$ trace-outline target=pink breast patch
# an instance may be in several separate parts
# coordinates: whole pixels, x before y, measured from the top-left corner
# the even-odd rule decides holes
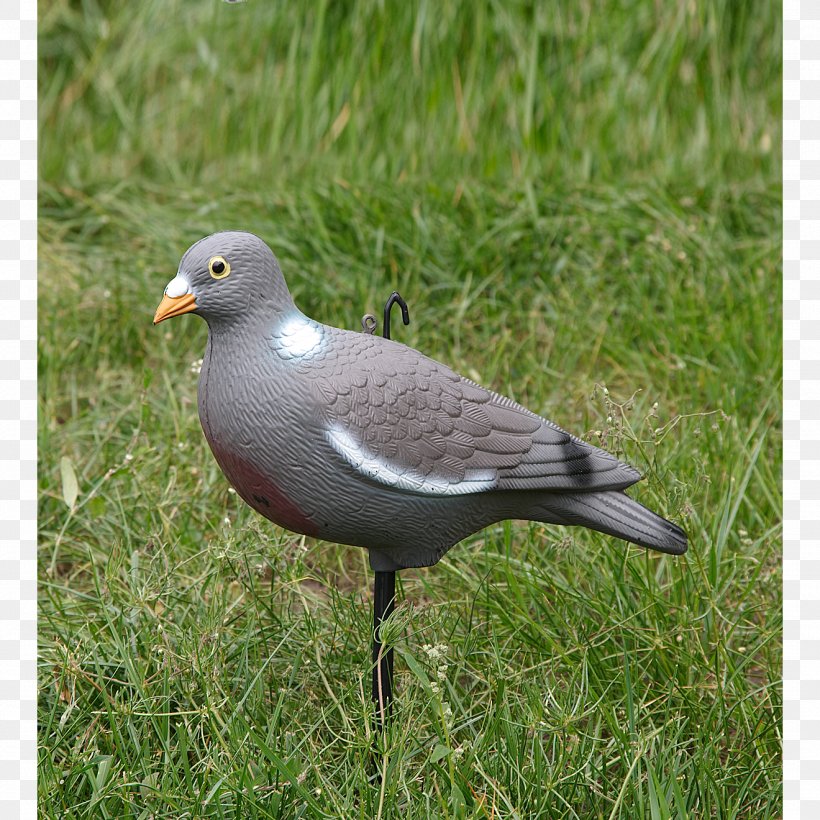
[[[256,467],[235,453],[223,450],[209,441],[211,448],[220,467],[243,500],[261,514],[275,523],[291,531],[312,536],[318,535],[318,530],[314,523],[266,476],[258,471]]]

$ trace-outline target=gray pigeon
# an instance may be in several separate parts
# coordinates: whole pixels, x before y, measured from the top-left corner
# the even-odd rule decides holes
[[[684,531],[627,496],[623,490],[641,479],[638,471],[505,397],[484,388],[416,350],[381,337],[331,327],[310,319],[295,306],[273,252],[260,238],[245,232],[219,232],[201,240],[188,249],[156,312],[154,323],[192,311],[208,322],[209,334],[199,381],[198,402],[201,425],[218,464],[239,495],[263,516],[290,530],[334,542],[367,548],[374,571],[433,565],[456,543],[496,521],[513,518],[565,525],[581,525],[666,554],[684,554],[688,545]]]

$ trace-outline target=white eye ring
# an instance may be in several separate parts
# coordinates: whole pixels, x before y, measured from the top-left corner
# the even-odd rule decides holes
[[[209,260],[208,267],[211,277],[218,280],[227,277],[231,271],[230,265],[224,257],[220,256],[214,256]]]

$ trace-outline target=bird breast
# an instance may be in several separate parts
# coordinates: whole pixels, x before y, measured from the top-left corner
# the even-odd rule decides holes
[[[290,530],[310,535],[318,533],[311,514],[300,501],[304,496],[304,462],[294,431],[305,431],[305,421],[300,410],[305,404],[292,395],[284,396],[282,382],[275,371],[267,372],[259,366],[259,356],[237,354],[209,338],[200,375],[198,398],[200,421],[207,441],[221,470],[243,500],[265,517]]]

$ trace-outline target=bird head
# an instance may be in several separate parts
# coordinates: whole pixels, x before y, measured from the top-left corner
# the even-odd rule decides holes
[[[208,236],[191,246],[181,259],[177,274],[168,284],[154,318],[154,324],[185,313],[194,313],[203,317],[210,326],[227,326],[244,322],[262,310],[268,314],[293,307],[293,303],[275,256],[265,242],[253,234],[242,232],[219,232]]]

